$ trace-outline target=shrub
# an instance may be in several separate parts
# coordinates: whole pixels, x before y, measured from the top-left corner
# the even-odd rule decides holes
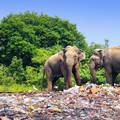
[[[89,66],[86,62],[85,64],[81,63],[79,69],[80,76],[82,80],[83,83],[85,83],[89,81],[90,81],[90,75]]]
[[[87,63],[83,64],[80,64],[80,69],[79,70],[81,78],[83,83],[90,82],[91,82],[91,77],[89,68],[89,64]],[[104,74],[104,70],[102,69],[100,69],[96,71],[96,75],[97,81],[95,81],[99,84],[106,83],[105,75]]]
[[[34,68],[36,67],[27,66],[26,69],[26,82],[24,82],[28,85],[39,85],[39,83],[41,76],[40,69]]]
[[[10,65],[8,68],[8,76],[14,77],[12,78],[15,79],[16,83],[20,83],[18,84],[24,83],[24,82],[26,79],[26,77],[24,69],[22,63],[22,59],[18,58],[15,56],[14,56]]]
[[[9,77],[4,77],[2,81],[2,85],[8,85],[6,86],[10,85],[8,86],[15,84],[16,84],[15,78],[14,80],[13,77],[11,77],[7,76]]]

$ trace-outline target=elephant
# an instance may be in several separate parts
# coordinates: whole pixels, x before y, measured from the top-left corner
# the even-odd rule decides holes
[[[80,61],[84,60],[85,58],[85,53],[80,49],[79,49],[75,46],[67,46],[57,53],[53,55],[45,62],[44,67],[44,71],[47,77],[48,91],[52,91],[53,89],[53,87],[55,83],[60,77],[64,77],[64,83],[65,89],[67,89],[71,87],[72,86],[72,82],[71,80],[72,76],[72,72],[76,81],[77,85],[80,85],[81,83],[81,81],[79,73],[79,65]]]
[[[99,68],[104,68],[105,72],[105,75],[107,83],[108,83],[113,86],[114,86],[114,83],[117,76],[120,71],[120,46],[116,47],[108,48],[99,49],[95,49],[93,52],[92,56],[90,58],[90,71],[92,78],[92,82],[95,83],[96,83],[96,70]]]

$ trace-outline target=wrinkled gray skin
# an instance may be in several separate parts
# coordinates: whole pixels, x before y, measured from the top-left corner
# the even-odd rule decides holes
[[[109,84],[114,85],[114,84],[116,77],[120,71],[120,47],[112,47],[114,48],[99,49],[95,49],[92,56],[91,55],[90,62],[90,71],[92,78],[92,82],[95,83],[96,83],[96,70],[101,67],[102,69],[102,66],[105,70],[105,73],[106,79]]]
[[[51,91],[52,90],[55,83],[58,79],[60,77],[64,77],[64,82],[66,90],[67,89],[71,87],[72,85],[71,79],[72,77],[72,72],[74,76],[76,81],[77,85],[80,85],[81,83],[80,77],[78,69],[79,69],[79,65],[80,61],[83,61],[81,60],[85,59],[85,53],[79,49],[75,46],[68,46],[62,50],[49,58],[45,63],[44,67],[45,71],[46,76],[47,74],[48,82],[48,91]]]

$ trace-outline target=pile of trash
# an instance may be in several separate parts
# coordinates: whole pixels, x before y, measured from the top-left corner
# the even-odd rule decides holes
[[[113,87],[109,85],[99,85],[86,83],[88,84],[81,86],[75,86],[67,90],[59,91],[55,92],[55,91],[51,92],[43,91],[28,92],[20,93],[0,93],[0,119],[5,120],[31,120],[29,119],[36,120],[78,120],[76,119],[83,120],[119,120],[120,118],[120,87],[117,86]]]

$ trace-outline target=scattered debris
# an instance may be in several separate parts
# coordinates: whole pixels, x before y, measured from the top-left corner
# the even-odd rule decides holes
[[[88,120],[102,120],[100,119],[107,120],[119,120],[120,118],[120,87],[117,86],[113,87],[109,85],[100,85],[90,84],[91,83],[81,86],[76,86],[66,90],[54,92],[40,91],[33,92],[15,93],[0,93],[0,120],[27,120],[31,119],[38,120],[64,120],[62,119],[69,120],[73,119]]]

